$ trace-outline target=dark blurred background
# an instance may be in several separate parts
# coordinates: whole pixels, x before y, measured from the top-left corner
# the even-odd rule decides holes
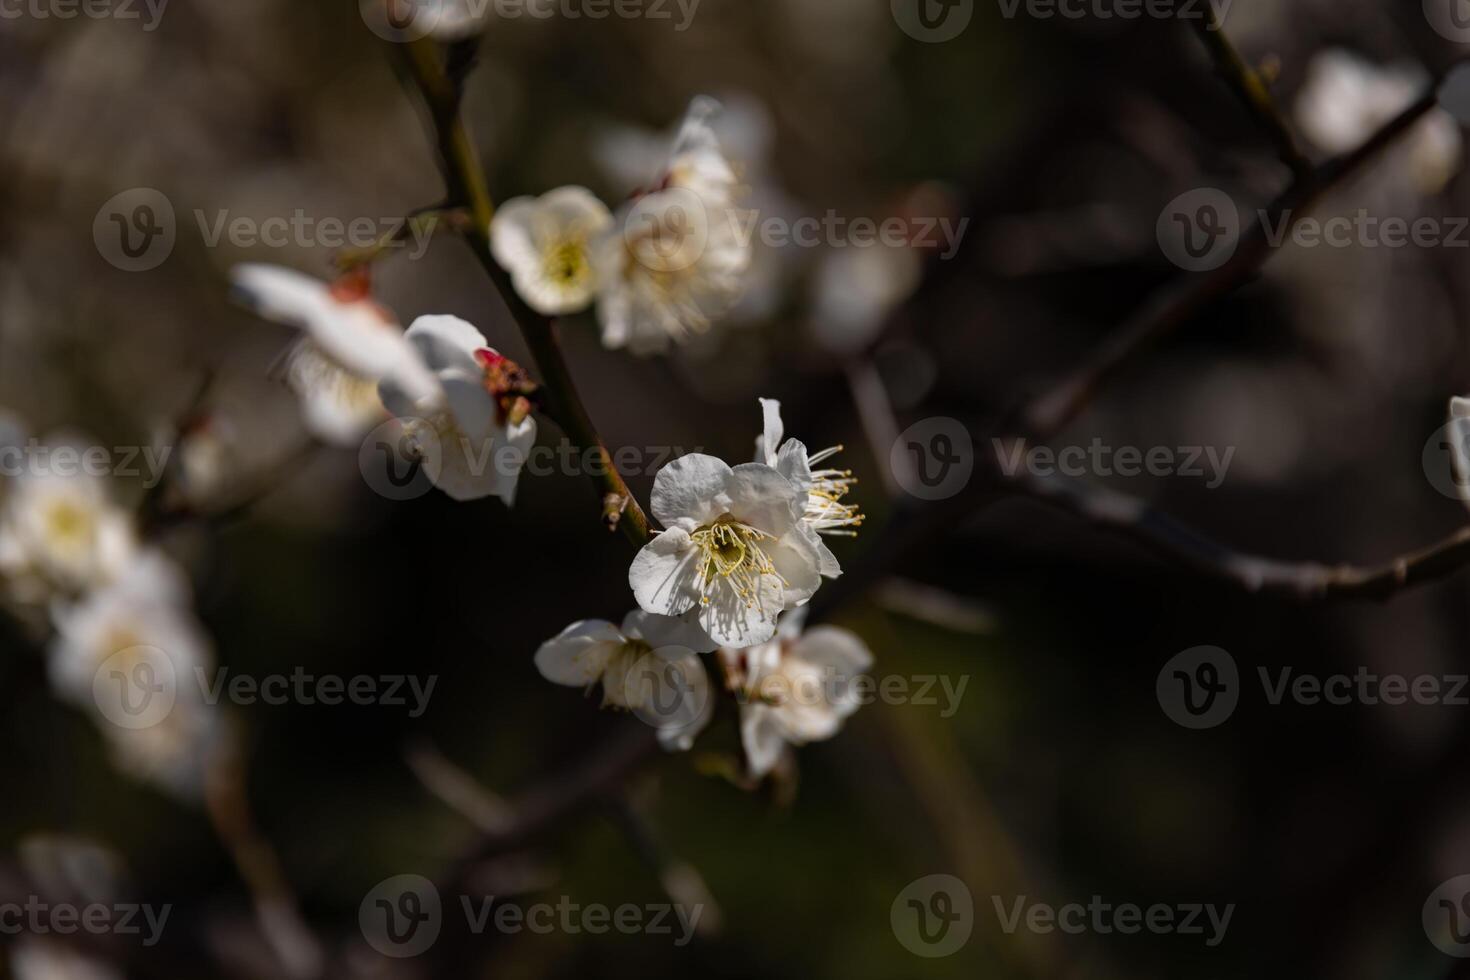
[[[957,714],[917,704],[864,706],[836,739],[802,749],[795,801],[731,786],[712,760],[736,746],[732,719],[723,715],[691,755],[662,758],[630,780],[629,797],[668,851],[699,870],[724,928],[683,948],[648,935],[498,935],[468,946],[446,976],[1015,977],[1448,977],[1454,964],[1425,937],[1420,908],[1439,882],[1470,870],[1465,707],[1268,704],[1256,669],[1448,675],[1469,670],[1464,575],[1374,604],[1288,603],[1195,575],[1117,535],[1025,500],[1005,499],[954,518],[831,613],[873,648],[877,675],[969,677]],[[964,421],[983,452],[1005,411],[1072,367],[1177,271],[1154,240],[1160,210],[1193,187],[1225,188],[1245,211],[1266,204],[1291,178],[1184,22],[1012,17],[986,1],[955,40],[924,44],[901,31],[885,0],[703,0],[686,32],[667,21],[491,18],[464,107],[496,200],[581,182],[615,202],[632,189],[598,159],[615,134],[667,132],[695,94],[715,94],[765,132],[768,157],[746,161],[751,185],[784,214],[882,217],[905,212],[971,219],[957,256],[920,255],[916,280],[863,303],[881,327],[847,324],[832,308],[872,278],[835,267],[831,250],[788,248],[767,257],[770,293],[711,337],[664,360],[602,350],[590,314],[563,326],[566,354],[609,446],[680,447],[745,460],[759,426],[758,395],[783,399],[788,432],[815,447],[844,443],[868,524],[834,549],[847,568],[865,567],[894,520],[887,443],[875,444],[854,400],[854,372],[876,371],[901,427],[937,416]],[[210,404],[248,459],[269,459],[296,441],[294,403],[269,372],[290,334],[229,304],[226,274],[233,263],[262,260],[328,276],[331,249],[208,247],[192,213],[392,218],[441,199],[443,187],[418,105],[354,4],[175,0],[152,32],[121,18],[0,19],[0,402],[37,432],[78,428],[106,445],[145,444],[186,406],[205,369],[218,375]],[[628,545],[601,532],[590,485],[573,475],[523,479],[516,509],[431,496],[396,504],[372,494],[349,451],[319,450],[245,516],[209,530],[185,525],[165,540],[194,573],[200,614],[231,671],[437,675],[430,710],[302,706],[231,708],[248,747],[248,798],[308,921],[331,950],[358,941],[358,902],[383,878],[439,874],[476,832],[412,775],[404,750],[429,744],[492,791],[513,797],[639,724],[539,678],[531,654],[572,620],[626,613]],[[1380,561],[1443,537],[1465,521],[1462,504],[1436,490],[1420,459],[1450,396],[1468,390],[1464,250],[1284,248],[1257,277],[1129,367],[1056,444],[1234,447],[1229,479],[1104,479],[1246,552],[1327,563]],[[33,638],[17,627],[0,653],[4,851],[44,832],[89,837],[123,858],[135,894],[177,907],[165,940],[193,975],[263,975],[258,957],[195,958],[196,945],[247,946],[251,898],[202,809],[114,771],[88,718],[51,696]],[[1237,0],[1224,25],[1246,60],[1280,67],[1274,91],[1289,116],[1314,56],[1331,47],[1437,74],[1462,53],[1411,2]],[[518,850],[539,895],[615,904],[663,900],[659,882],[614,811],[596,804]],[[402,318],[449,312],[473,321],[502,352],[529,361],[513,323],[464,245],[445,236],[422,258],[380,262],[376,291]],[[1228,936],[1005,934],[991,901],[1235,903]],[[1245,680],[1241,706],[1224,726],[1189,732],[1160,710],[1154,679],[1169,657],[1203,643],[1230,650]],[[975,935],[952,957],[920,959],[895,938],[889,908],[910,881],[938,872],[962,878],[975,900]],[[162,190],[181,219],[174,254],[145,274],[114,269],[91,237],[99,206],[134,186]],[[1323,201],[1322,214],[1470,215],[1465,176],[1427,193],[1388,158]],[[940,591],[947,618],[912,602],[915,582]],[[629,480],[646,501],[652,473]]]

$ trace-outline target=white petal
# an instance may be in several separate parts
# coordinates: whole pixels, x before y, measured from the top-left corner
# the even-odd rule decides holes
[[[541,253],[532,234],[531,223],[538,204],[534,198],[522,196],[506,201],[497,210],[490,224],[491,249],[496,262],[508,271],[515,273],[536,268],[541,263]]]
[[[773,467],[777,466],[777,451],[781,447],[784,434],[784,428],[778,400],[762,398],[759,400],[763,413],[763,433],[758,442],[756,461]]]
[[[651,498],[651,509],[657,519],[666,526],[672,526],[681,519],[692,520],[697,526],[710,523],[731,509],[731,500],[727,490],[733,475],[732,468],[716,457],[696,453],[679,457],[663,467],[656,476]]]
[[[701,660],[692,653],[670,658],[658,655],[665,663],[664,669],[656,672],[659,688],[652,703],[645,702],[639,716],[655,725],[659,742],[667,751],[686,751],[691,748],[697,735],[707,726],[714,714],[714,698],[708,675]]]
[[[783,536],[796,525],[804,510],[806,495],[798,488],[773,468],[759,463],[746,463],[735,466],[727,482],[730,512],[739,519],[775,537]]]
[[[782,595],[783,610],[799,606],[808,601],[821,585],[820,556],[802,529],[793,531],[766,548],[766,552],[784,583]]]
[[[476,351],[488,349],[488,343],[482,333],[471,324],[457,317],[448,315],[430,315],[417,318],[407,332],[407,339],[418,351],[425,366],[437,375],[454,369],[476,375],[483,372],[475,356]]]
[[[697,578],[700,555],[683,529],[673,528],[658,535],[640,550],[630,567],[629,583],[641,608],[648,612],[669,616],[679,616],[697,605],[699,601]]]
[[[625,635],[643,640],[656,650],[665,647],[678,647],[701,653],[712,652],[716,646],[694,617],[687,614],[681,617],[662,616],[635,609],[623,619],[622,630]]]
[[[535,654],[534,662],[542,676],[553,683],[575,687],[587,687],[601,678],[608,659],[623,643],[623,637],[612,623],[599,620],[574,622],[554,638],[543,643]]]
[[[758,778],[766,775],[775,767],[785,748],[785,741],[768,705],[757,703],[748,703],[741,706],[741,733],[743,746],[752,775]]]
[[[761,575],[757,583],[757,593],[753,601],[740,595],[727,583],[717,583],[709,594],[709,602],[699,606],[699,622],[718,646],[736,648],[750,647],[770,640],[776,634],[777,618],[785,606],[785,597],[782,584],[775,575]]]

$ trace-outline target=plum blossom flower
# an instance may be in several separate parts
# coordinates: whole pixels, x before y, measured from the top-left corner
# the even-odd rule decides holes
[[[808,601],[820,585],[820,556],[801,526],[807,494],[773,467],[756,462],[732,467],[709,455],[691,454],[672,461],[657,473],[651,498],[651,511],[668,528],[643,547],[632,563],[628,580],[643,611],[677,617],[693,612],[706,632],[719,645],[742,647],[764,642],[774,636],[778,614]]]
[[[1329,153],[1342,154],[1355,149],[1417,98],[1427,81],[1415,67],[1407,65],[1379,66],[1343,49],[1329,49],[1316,56],[1309,66],[1307,78],[1297,97],[1296,113],[1304,132],[1312,142]],[[1407,170],[1417,188],[1425,194],[1438,192],[1459,170],[1462,162],[1462,141],[1458,124],[1450,114],[1437,108],[1420,120],[1403,149],[1392,157],[1401,172]]]
[[[856,711],[861,702],[854,688],[854,680],[873,665],[872,654],[858,636],[838,627],[820,626],[802,634],[806,610],[800,608],[782,617],[778,635],[768,642],[742,650],[722,649],[719,655],[740,700],[740,722],[742,741],[752,775],[758,778],[772,771],[788,744],[798,746],[836,736],[846,718]]]
[[[589,246],[609,229],[614,221],[607,207],[584,187],[561,187],[535,199],[527,197],[511,199],[499,208],[490,225],[491,248],[497,262],[510,273],[514,287],[523,300],[537,312],[550,316],[579,312],[592,303],[597,284]]]
[[[129,514],[114,502],[106,479],[82,470],[64,471],[60,467],[21,472],[10,484],[0,508],[0,570],[19,602],[37,603],[57,594],[73,594],[108,584],[122,572],[137,548],[136,534]]]
[[[697,654],[713,651],[716,644],[692,621],[633,611],[626,616],[620,626],[601,620],[578,621],[538,648],[534,661],[542,676],[556,684],[587,689],[601,682],[604,706],[630,710],[655,727],[661,744],[668,750],[689,750],[696,735],[708,724],[714,709],[708,676]]]
[[[638,196],[620,211],[615,225],[596,242],[592,253],[599,285],[598,312],[604,346],[644,355],[665,352],[670,345],[706,331],[740,300],[753,254],[749,237],[742,234],[734,205],[738,186],[736,171],[722,152],[711,122],[720,104],[703,96],[693,102],[676,139],[673,151],[653,190]]]
[[[370,428],[384,420],[387,415],[378,395],[378,382],[390,378],[420,399],[435,390],[432,376],[417,360],[393,314],[371,299],[366,270],[351,273],[330,284],[287,268],[260,264],[237,265],[230,273],[236,297],[264,318],[302,329],[308,335],[287,352],[284,367],[286,381],[301,401],[304,422],[314,435],[332,445],[355,447]]]
[[[48,667],[51,683],[58,696],[94,714],[119,768],[137,777],[157,783],[184,796],[196,796],[220,733],[216,717],[205,699],[197,674],[211,667],[211,642],[189,608],[189,588],[181,569],[157,551],[140,551],[120,579],[72,604],[57,604],[51,613],[56,631],[48,651]]]
[[[814,470],[813,466],[824,462],[842,450],[840,445],[809,454],[804,444],[795,438],[783,441],[784,429],[778,400],[761,398],[764,422],[763,434],[757,438],[756,461],[774,468],[794,484],[804,495],[804,506],[799,527],[818,554],[820,572],[825,577],[836,578],[841,575],[840,563],[822,540],[821,535],[852,537],[864,518],[856,505],[844,503],[843,499],[856,482],[850,471],[827,468]]]
[[[519,475],[537,434],[537,423],[530,413],[531,405],[521,393],[529,383],[518,367],[488,346],[486,338],[473,325],[452,315],[420,316],[410,327],[405,337],[434,378],[433,390],[426,396],[419,396],[394,375],[384,379],[379,390],[383,403],[402,425],[411,453],[423,461],[428,475],[439,489],[460,502],[496,496],[508,506],[514,503]]]

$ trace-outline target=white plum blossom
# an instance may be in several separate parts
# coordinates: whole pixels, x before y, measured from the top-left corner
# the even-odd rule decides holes
[[[1410,64],[1380,66],[1344,49],[1329,49],[1317,55],[1309,65],[1307,77],[1296,99],[1296,114],[1305,135],[1320,148],[1336,155],[1357,149],[1376,131],[1415,101],[1429,82],[1422,72]],[[1462,161],[1462,141],[1457,120],[1441,109],[1435,109],[1420,120],[1402,149],[1393,153],[1390,159],[1409,174],[1417,188],[1424,193],[1436,193],[1459,171]]]
[[[434,390],[432,377],[415,356],[394,316],[370,297],[366,272],[352,273],[330,284],[287,268],[260,264],[236,265],[231,274],[235,295],[261,317],[301,329],[308,335],[287,352],[284,367],[286,381],[301,401],[304,422],[311,433],[331,445],[355,447],[369,430],[386,419],[386,412],[377,394],[379,382],[391,378],[402,388],[424,398]]]
[[[749,236],[743,234],[735,203],[739,182],[734,168],[724,156],[710,121],[720,104],[704,96],[694,101],[676,139],[669,161],[651,189],[620,210],[615,225],[594,244],[593,260],[599,285],[598,312],[604,346],[644,355],[665,352],[670,345],[706,331],[740,299],[753,256]]]
[[[804,444],[796,439],[783,440],[784,430],[779,400],[760,398],[763,414],[763,434],[757,438],[756,462],[772,467],[793,483],[803,494],[803,510],[799,526],[818,554],[820,572],[825,577],[836,578],[841,575],[840,563],[822,540],[821,535],[852,537],[864,519],[856,505],[844,503],[844,499],[856,481],[849,471],[814,467],[842,451],[840,444],[809,455]]]
[[[426,473],[439,489],[455,500],[465,501],[494,496],[512,506],[521,469],[536,438],[537,424],[525,400],[500,391],[497,380],[511,363],[489,346],[485,337],[471,324],[454,316],[436,315],[417,318],[405,335],[422,363],[434,374],[434,389],[426,396],[418,396],[394,377],[386,378],[379,387],[382,401],[403,426],[412,452],[424,461]]]
[[[651,498],[652,513],[667,527],[642,548],[630,568],[629,581],[642,610],[675,618],[693,612],[704,629],[720,646],[744,647],[763,642],[773,637],[780,612],[806,603],[821,585],[820,556],[802,526],[807,494],[773,467],[752,462],[732,467],[716,457],[692,453],[672,461],[657,473]]]
[[[139,552],[120,579],[72,604],[57,603],[51,612],[56,631],[48,651],[48,672],[57,695],[94,715],[120,769],[188,797],[197,795],[219,735],[218,720],[205,700],[198,674],[209,669],[213,659],[210,641],[190,609],[189,587],[182,570],[156,550]]]
[[[722,649],[719,654],[740,701],[740,723],[742,742],[753,777],[763,777],[775,767],[787,745],[798,746],[833,737],[861,703],[853,681],[873,665],[872,654],[857,635],[838,627],[820,626],[803,633],[806,609],[798,609],[782,618],[778,635],[768,642],[742,650]]]
[[[551,317],[587,309],[595,296],[597,284],[591,257],[591,243],[606,233],[614,221],[607,207],[584,187],[570,186],[554,190],[538,198],[522,197],[509,200],[498,209],[490,225],[491,248],[496,261],[510,273],[515,290],[532,309]]]
[[[138,546],[131,517],[112,498],[107,479],[79,469],[54,468],[27,470],[10,481],[0,506],[0,570],[16,599],[23,602],[40,602],[56,594],[73,594],[105,585],[121,574]]]
[[[537,668],[544,678],[559,685],[588,689],[601,682],[603,706],[630,710],[655,727],[661,744],[668,750],[687,750],[713,715],[713,700],[708,675],[697,654],[714,651],[716,645],[700,627],[689,620],[651,614],[640,610],[629,613],[620,626],[603,620],[578,621],[541,646],[534,657]]]

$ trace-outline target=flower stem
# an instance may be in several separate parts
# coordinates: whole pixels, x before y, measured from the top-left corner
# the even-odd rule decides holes
[[[579,449],[596,452],[600,465],[592,467],[601,495],[603,520],[610,530],[620,529],[636,547],[645,544],[651,536],[647,517],[613,464],[612,456],[598,434],[576,388],[558,339],[555,321],[537,313],[522,302],[505,271],[496,263],[490,250],[489,227],[494,209],[477,155],[463,123],[460,108],[462,92],[441,61],[439,47],[429,39],[424,39],[401,46],[409,72],[428,105],[443,166],[451,204],[468,208],[472,219],[463,235],[513,315],[539,369],[545,394],[544,409]]]

